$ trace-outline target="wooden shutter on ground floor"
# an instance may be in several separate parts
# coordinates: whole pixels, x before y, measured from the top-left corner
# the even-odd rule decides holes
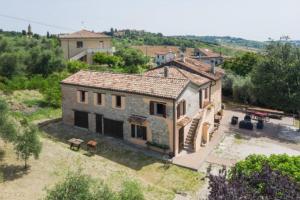
[[[166,105],[164,103],[162,107],[163,111],[163,117],[166,118]]]
[[[150,115],[154,115],[154,102],[152,101],[150,101],[150,112],[149,110],[150,114]]]
[[[185,100],[181,103],[184,103],[182,104],[183,106],[183,115],[187,114],[186,113],[186,101]]]

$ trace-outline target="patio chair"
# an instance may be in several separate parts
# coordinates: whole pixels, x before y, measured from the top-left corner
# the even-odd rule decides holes
[[[237,116],[233,116],[231,120],[231,124],[234,125],[236,125],[238,122],[238,117]]]
[[[256,128],[259,129],[263,129],[264,125],[263,120],[258,120],[258,122]]]
[[[250,121],[251,123],[251,116],[247,114],[246,116],[245,114],[244,120],[246,121]]]
[[[251,121],[246,120],[242,120],[241,122],[240,120],[239,127],[240,128],[242,129],[253,130],[253,123],[252,125]]]

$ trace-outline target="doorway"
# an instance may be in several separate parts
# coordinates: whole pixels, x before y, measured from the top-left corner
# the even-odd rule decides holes
[[[181,127],[179,130],[179,152],[181,152],[184,148],[184,127]]]

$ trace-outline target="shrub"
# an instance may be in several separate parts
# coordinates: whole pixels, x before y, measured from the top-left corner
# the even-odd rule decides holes
[[[145,199],[141,189],[137,182],[135,181],[125,181],[123,184],[123,188],[120,193],[120,199],[123,200],[143,200]]]
[[[273,170],[277,170],[284,174],[285,174],[296,180],[298,182],[300,182],[300,156],[288,156],[287,154],[284,154],[280,155],[272,155],[269,157],[262,155],[252,155],[248,156],[245,160],[238,162],[235,166],[235,170],[239,173],[240,173],[244,174],[248,176],[256,172],[260,172],[265,164],[268,164]]]
[[[67,69],[69,73],[74,73],[79,71],[83,69],[87,69],[89,67],[87,63],[75,60],[76,61],[68,61],[67,65]]]
[[[208,169],[209,175],[209,186],[210,192],[208,198],[210,200],[245,199],[279,199],[292,200],[300,198],[300,185],[288,176],[281,173],[280,171],[272,169],[268,164],[264,164],[260,170],[246,175],[242,172],[238,170],[234,167],[230,170],[232,171],[229,177],[225,168],[221,169],[218,175],[212,175],[210,172],[210,168]]]
[[[61,182],[54,186],[54,188],[50,190],[48,190],[46,198],[46,200],[87,200],[92,199],[92,196],[89,189],[91,185],[91,178],[80,173],[73,173],[69,172],[66,178]]]
[[[118,193],[113,192],[107,185],[94,179],[87,175],[82,174],[81,170],[77,170],[76,172],[68,172],[66,178],[61,182],[55,185],[52,189],[47,191],[46,200],[71,200],[69,199],[76,200],[110,200],[144,200],[143,194],[137,182],[133,181],[124,181],[122,190]]]

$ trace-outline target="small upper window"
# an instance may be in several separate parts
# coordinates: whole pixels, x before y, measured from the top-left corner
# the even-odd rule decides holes
[[[179,119],[181,116],[186,114],[186,104],[185,100],[181,101],[177,106],[177,118]]]
[[[102,105],[103,101],[102,103],[102,95],[104,94],[100,93],[97,93],[97,98],[96,99],[97,105]]]
[[[156,115],[166,117],[166,104],[164,103],[155,102],[151,101],[150,104],[150,115]]]
[[[79,92],[80,96],[80,102],[85,102],[86,100],[86,93],[88,92],[84,91],[79,91],[80,93]]]
[[[77,48],[82,48],[83,46],[83,42],[81,41],[77,41]]]
[[[122,97],[120,96],[116,96],[116,107],[120,107],[118,108],[122,107]]]

